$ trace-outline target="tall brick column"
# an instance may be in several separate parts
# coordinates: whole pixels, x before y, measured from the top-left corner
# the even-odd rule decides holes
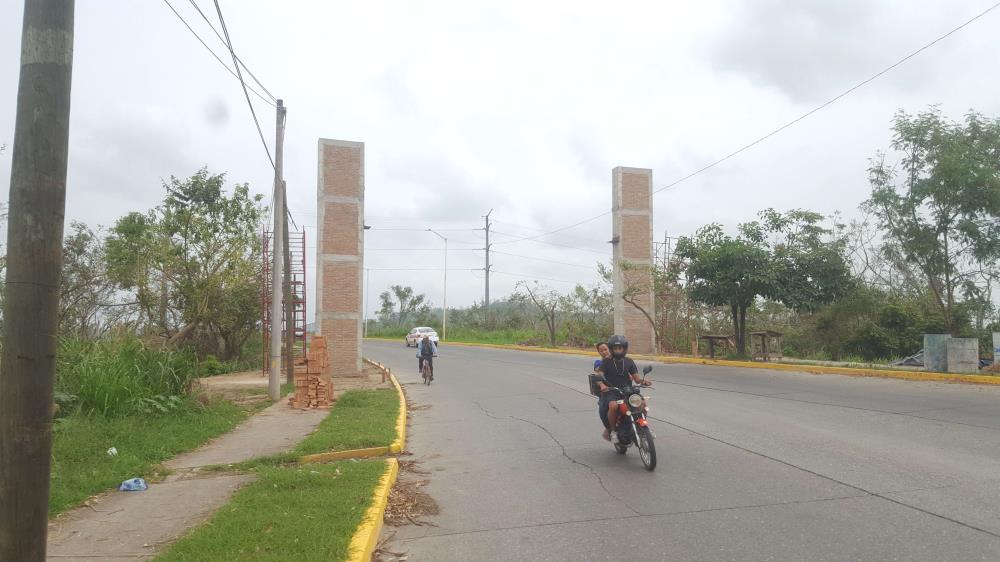
[[[317,291],[316,333],[326,337],[329,365],[333,374],[339,376],[362,375],[362,295],[364,204],[364,144],[359,142],[319,139],[318,171]]]
[[[652,246],[652,170],[617,166],[613,171],[613,254],[614,332],[627,336],[630,342],[630,353],[654,353],[656,347],[653,327],[642,310],[624,300],[623,296],[629,291],[629,298],[655,319],[654,299],[651,267],[653,263]],[[621,262],[628,262],[629,268],[623,268]]]

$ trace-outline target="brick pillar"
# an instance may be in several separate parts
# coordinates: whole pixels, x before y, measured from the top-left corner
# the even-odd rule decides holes
[[[652,169],[617,167],[613,171],[613,254],[614,332],[626,336],[630,343],[629,352],[647,354],[656,352],[655,335],[652,325],[642,310],[624,300],[623,296],[628,290],[631,300],[655,319],[654,298],[651,267],[653,263],[652,246]],[[623,268],[621,262],[628,262],[629,268]]]
[[[364,203],[364,143],[320,138],[318,171],[317,274],[316,333],[327,337],[328,364],[334,376],[360,376],[362,371],[362,295]]]

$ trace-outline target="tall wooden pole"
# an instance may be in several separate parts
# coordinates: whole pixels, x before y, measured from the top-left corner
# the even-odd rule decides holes
[[[280,378],[282,334],[283,259],[284,255],[282,238],[283,230],[282,226],[285,216],[283,169],[283,151],[285,112],[283,101],[279,99],[277,103],[275,157],[274,200],[273,252],[271,311],[270,342],[270,362],[268,388],[268,393],[271,400],[276,401],[280,399]]]
[[[53,399],[56,364],[59,290],[61,277],[73,48],[74,0],[25,0],[22,31],[21,60],[11,172],[2,363],[0,367],[0,561],[41,562],[45,560],[52,440]]]

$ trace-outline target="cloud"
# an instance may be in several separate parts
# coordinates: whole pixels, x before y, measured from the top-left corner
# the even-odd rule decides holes
[[[873,3],[862,0],[763,0],[739,3],[727,24],[722,27],[708,48],[708,60],[719,69],[741,75],[755,83],[772,85],[795,102],[813,103],[832,96],[870,76],[963,21],[963,17],[976,7],[946,6],[928,1]],[[947,54],[954,46],[942,43],[910,64],[879,80],[875,88],[911,89],[934,81],[935,71],[950,64]]]

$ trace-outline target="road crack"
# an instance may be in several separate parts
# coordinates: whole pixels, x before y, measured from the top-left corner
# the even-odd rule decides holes
[[[514,420],[529,424],[534,426],[541,430],[560,448],[562,456],[572,463],[585,468],[593,475],[607,495],[620,503],[635,515],[641,515],[641,513],[630,505],[623,499],[615,494],[608,488],[599,472],[589,465],[575,458],[568,453],[565,446],[545,427],[535,422],[525,419],[513,416],[500,417],[495,415],[478,402],[473,403],[489,418],[502,421],[507,420]],[[555,405],[551,406],[555,409]]]

